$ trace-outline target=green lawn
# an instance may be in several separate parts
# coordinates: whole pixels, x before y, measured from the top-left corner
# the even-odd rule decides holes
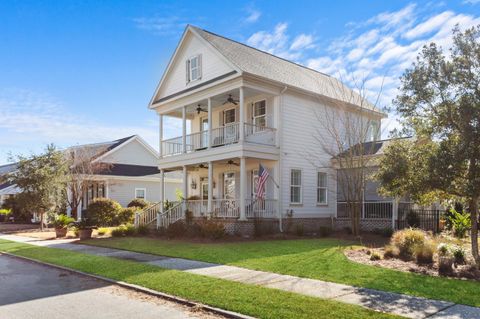
[[[398,318],[398,317],[376,312],[352,305],[345,304],[329,300],[325,300],[282,291],[202,276],[179,271],[163,269],[152,265],[106,257],[90,255],[59,249],[33,246],[28,244],[17,243],[0,239],[0,251],[9,252],[16,255],[23,256],[118,280],[147,287],[152,289],[229,310],[260,318],[360,318]]]
[[[358,286],[419,296],[475,306],[480,306],[480,300],[478,293],[480,289],[480,283],[446,278],[433,277],[403,272],[360,264],[349,261],[343,254],[343,249],[353,244],[348,242],[332,239],[277,240],[231,243],[221,243],[207,244],[134,237],[132,238],[114,238],[85,241],[86,244],[123,249],[154,254],[193,259],[216,263],[234,265],[257,270],[261,270]]]

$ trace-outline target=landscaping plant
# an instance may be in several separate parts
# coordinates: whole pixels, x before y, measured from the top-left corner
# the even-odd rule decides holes
[[[469,230],[471,229],[471,222],[470,217],[468,213],[462,213],[458,212],[454,209],[451,209],[451,213],[448,218],[452,227],[452,230],[455,237],[460,238],[464,238]]]
[[[119,220],[119,215],[122,209],[121,205],[115,201],[110,199],[104,198],[97,198],[90,203],[87,209],[87,214],[89,221],[97,226],[114,226],[118,225]]]
[[[57,239],[58,238],[64,237],[66,236],[68,231],[68,227],[73,224],[75,220],[74,219],[63,214],[59,214],[61,215],[56,216],[52,223],[55,229]]]
[[[399,251],[399,256],[405,259],[412,259],[417,249],[425,244],[426,240],[426,234],[423,230],[409,228],[395,232],[392,236],[391,241],[391,245],[396,246]]]
[[[128,208],[132,208],[135,207],[141,209],[143,209],[149,206],[150,204],[149,202],[145,200],[140,198],[135,198],[137,199],[133,199],[127,206]]]

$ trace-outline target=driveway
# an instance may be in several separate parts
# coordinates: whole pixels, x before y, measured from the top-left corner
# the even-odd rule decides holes
[[[167,318],[171,319],[198,318],[221,318],[213,315],[200,312],[194,312],[189,308],[145,294],[133,291],[98,280],[11,257],[0,254],[0,318],[5,319],[22,319],[33,318],[37,319],[72,318],[113,318],[117,319],[138,318]]]

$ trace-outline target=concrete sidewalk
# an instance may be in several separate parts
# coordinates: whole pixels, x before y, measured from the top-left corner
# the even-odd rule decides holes
[[[480,308],[455,304],[451,302],[441,301],[375,290],[316,280],[247,269],[233,266],[221,265],[179,258],[175,258],[132,252],[116,249],[97,247],[71,243],[77,240],[41,240],[13,235],[0,235],[0,239],[15,241],[40,246],[70,250],[95,255],[131,260],[142,263],[146,263],[164,268],[185,271],[190,273],[282,290],[325,299],[329,299],[356,305],[375,310],[411,318],[474,319],[480,319]]]

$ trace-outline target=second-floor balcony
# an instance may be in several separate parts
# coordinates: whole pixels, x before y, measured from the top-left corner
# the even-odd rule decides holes
[[[185,135],[185,142],[181,136],[162,141],[162,157],[173,156],[186,153],[190,153],[234,144],[240,142],[240,130],[243,129],[245,142],[271,146],[275,146],[276,140],[276,129],[264,126],[260,126],[245,122],[242,128],[239,122],[228,124],[212,129],[210,135],[208,130],[196,132],[191,134]]]

